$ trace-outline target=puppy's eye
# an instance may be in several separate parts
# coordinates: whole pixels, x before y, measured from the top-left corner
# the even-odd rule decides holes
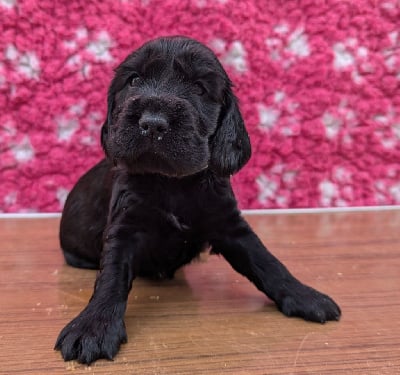
[[[140,79],[139,73],[135,72],[130,76],[130,80],[129,81],[131,86],[133,86],[138,83],[138,82]]]
[[[194,83],[194,90],[195,94],[199,95],[200,96],[204,95],[206,93],[206,89],[202,82],[198,81]]]

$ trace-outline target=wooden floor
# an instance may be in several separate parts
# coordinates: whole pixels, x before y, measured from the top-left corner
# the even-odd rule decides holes
[[[73,362],[63,363],[59,352],[53,351],[53,346],[60,329],[84,308],[92,292],[95,272],[70,268],[64,265],[58,242],[58,219],[0,219],[0,374],[7,374],[190,374],[389,374],[400,374],[400,210],[394,211],[312,214],[280,214],[246,217],[262,240],[301,280],[329,294],[340,304],[343,314],[341,321],[321,325],[283,316],[254,286],[233,271],[223,259],[213,256],[206,262],[197,262],[183,269],[173,281],[163,282],[136,281],[130,296],[126,319],[129,341],[121,350],[113,362],[102,360],[88,367]]]

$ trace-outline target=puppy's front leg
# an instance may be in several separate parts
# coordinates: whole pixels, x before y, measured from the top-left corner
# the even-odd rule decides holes
[[[89,364],[100,358],[112,359],[118,351],[121,343],[125,343],[127,339],[124,321],[124,315],[126,307],[128,294],[135,276],[134,269],[134,256],[141,239],[138,234],[132,235],[123,225],[111,226],[106,230],[104,244],[101,267],[97,277],[93,294],[86,308],[62,330],[56,342],[55,349],[61,351],[64,361],[75,359],[79,362]]]
[[[329,320],[339,320],[341,313],[339,306],[328,296],[319,292],[312,288],[303,284],[294,277],[280,261],[269,252],[243,219],[239,218],[236,223],[231,226],[228,232],[212,241],[213,251],[222,254],[235,270],[243,275],[253,282],[257,288],[273,300],[281,311],[288,316],[298,316],[310,321],[323,323]]]

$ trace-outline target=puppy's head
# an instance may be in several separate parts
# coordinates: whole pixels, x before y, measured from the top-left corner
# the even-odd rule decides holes
[[[239,170],[249,159],[251,152],[249,139],[237,104],[237,100],[231,91],[231,83],[226,73],[211,50],[198,42],[184,37],[167,37],[150,41],[128,56],[117,69],[108,93],[108,112],[107,119],[102,129],[101,141],[106,154],[115,164],[126,168],[133,173],[154,173],[179,177],[194,174],[208,167],[220,176],[228,176]]]

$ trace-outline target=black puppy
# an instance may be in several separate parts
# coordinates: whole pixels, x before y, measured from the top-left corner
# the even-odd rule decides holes
[[[284,314],[322,323],[328,320],[338,320],[342,312],[331,298],[299,282],[264,246],[240,214],[230,183],[230,175],[238,171],[249,159],[251,152],[249,139],[228,77],[212,51],[198,42],[184,37],[167,37],[150,41],[127,57],[117,69],[108,94],[108,117],[102,129],[101,141],[107,157],[88,172],[80,179],[68,197],[61,220],[60,239],[67,264],[84,268],[100,268],[90,302],[84,310],[61,331],[55,346],[66,360],[74,359],[88,364],[100,358],[111,359],[118,351],[120,344],[127,341],[124,318],[128,295],[133,281],[137,276],[156,278],[172,278],[177,269],[188,263],[210,244],[213,253],[222,255],[236,271],[245,276],[273,301]]]

